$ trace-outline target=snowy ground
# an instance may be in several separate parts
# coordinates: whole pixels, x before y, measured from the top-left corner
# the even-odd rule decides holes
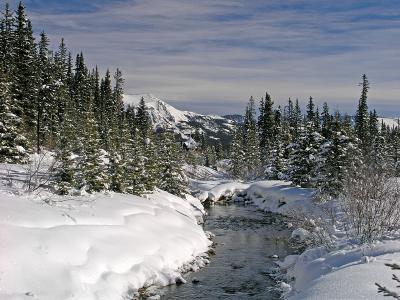
[[[84,300],[97,299],[132,299],[140,287],[154,285],[166,285],[183,280],[180,271],[202,267],[209,261],[205,253],[211,243],[198,223],[204,211],[200,201],[190,196],[185,200],[161,191],[155,193],[144,198],[114,193],[59,197],[44,191],[27,194],[17,188],[8,186],[5,180],[0,187],[0,299],[40,299],[45,300],[80,299]],[[0,171],[3,177],[7,172],[3,166]]]
[[[300,255],[291,255],[279,264],[283,270],[287,270],[286,280],[290,285],[282,282],[282,287],[285,292],[285,298],[290,300],[311,299],[319,300],[328,299],[385,299],[382,294],[378,294],[375,282],[395,290],[395,282],[391,280],[393,271],[388,268],[384,263],[400,263],[400,235],[387,240],[377,242],[371,245],[357,245],[348,240],[343,232],[337,230],[335,237],[336,241],[334,247],[328,251],[323,247],[317,247],[309,249]],[[261,181],[248,184],[233,182],[220,181],[220,183],[203,181],[195,183],[206,190],[200,193],[201,200],[207,200],[217,201],[221,198],[232,197],[233,200],[243,200],[250,201],[263,210],[286,214],[298,213],[304,216],[317,213],[320,209],[319,205],[312,200],[313,193],[312,189],[305,189],[291,186],[287,181]],[[294,228],[294,233],[302,238],[307,232],[298,228]]]
[[[203,207],[198,199],[188,196],[185,200],[160,191],[144,198],[114,193],[61,197],[42,191],[26,194],[20,184],[26,169],[15,167],[0,168],[0,299],[130,299],[137,294],[138,288],[154,285],[166,285],[182,280],[181,271],[203,267],[209,260],[203,253],[208,250],[210,242],[198,223],[204,213]],[[286,258],[279,264],[286,273],[286,283],[281,284],[287,299],[383,299],[382,295],[377,293],[376,282],[393,289],[392,271],[384,263],[400,263],[400,238],[395,237],[370,245],[359,246],[348,240],[342,231],[337,228],[335,244],[329,251],[322,247],[311,248],[300,255],[293,255]],[[317,212],[321,207],[312,200],[312,190],[294,187],[283,181],[262,181],[250,183],[240,183],[227,179],[220,173],[207,168],[185,171],[191,175],[191,186],[198,191],[198,198],[202,201],[217,201],[230,198],[236,201],[250,201],[260,209],[285,214],[300,213],[304,216]],[[294,226],[294,234],[304,239],[308,232]],[[1,180],[6,176],[13,176],[13,181]]]

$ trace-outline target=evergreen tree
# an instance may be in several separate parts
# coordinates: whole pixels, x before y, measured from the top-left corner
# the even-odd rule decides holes
[[[145,158],[143,153],[144,147],[142,143],[139,138],[139,134],[129,134],[127,142],[127,154],[125,157],[126,162],[125,167],[126,180],[125,181],[126,187],[126,191],[129,193],[140,196],[146,191],[145,178],[145,172],[146,174],[145,165]]]
[[[89,99],[86,111],[84,138],[84,156],[82,164],[82,168],[84,180],[86,187],[87,191],[92,192],[96,192],[104,190],[108,187],[108,180],[103,161],[101,160],[100,147],[100,140],[98,136],[98,130],[94,115],[93,109]]]
[[[160,165],[160,179],[159,186],[161,189],[178,196],[184,196],[185,193],[187,193],[187,187],[184,175],[182,169],[182,159],[179,153],[179,149],[176,142],[175,142],[173,133],[167,131],[162,134],[162,140],[159,151],[162,161]]]
[[[238,127],[235,131],[231,145],[230,149],[231,171],[232,175],[237,178],[238,178],[242,177],[243,169],[244,154],[243,147],[243,142],[242,138],[243,138],[242,128]]]
[[[36,140],[35,136],[36,134],[37,106],[36,102],[37,96],[37,84],[38,80],[37,75],[37,68],[36,64],[37,58],[36,48],[30,20],[26,17],[25,9],[20,1],[16,14],[16,17],[14,25],[15,29],[14,31],[15,37],[14,41],[13,74],[11,91],[13,100],[18,104],[14,107],[18,110],[14,113],[19,117],[22,117],[22,120],[29,139],[31,143]]]
[[[40,36],[38,62],[38,80],[39,82],[37,104],[36,139],[36,149],[39,154],[42,146],[47,143],[50,146],[53,141],[53,148],[58,132],[58,103],[55,102],[56,85],[54,81],[54,75],[55,75],[53,62],[50,57],[50,52],[48,48],[49,41],[45,33],[43,31]]]
[[[4,12],[2,12],[3,17],[0,21],[0,67],[4,73],[8,75],[12,74],[14,64],[15,50],[14,46],[15,44],[15,34],[13,30],[14,22],[14,17],[12,12],[9,7],[9,3],[6,3]]]
[[[0,68],[0,162],[15,163],[26,163],[28,158],[27,153],[27,140],[23,134],[21,118],[13,112],[17,111],[13,106],[13,102],[11,98],[10,89],[10,84],[7,77]]]
[[[151,120],[147,110],[147,108],[143,96],[140,101],[138,108],[137,106],[136,119],[136,127],[138,128],[140,136],[141,136],[143,140],[145,140],[151,130]]]
[[[260,104],[260,113],[258,121],[258,127],[260,138],[260,142],[259,144],[262,163],[266,165],[270,164],[272,147],[272,144],[276,137],[275,136],[274,125],[275,127],[274,120],[273,101],[268,93],[266,93],[265,100],[266,101],[262,100]]]
[[[304,187],[313,187],[315,183],[316,172],[318,160],[318,155],[320,146],[323,140],[322,136],[317,131],[316,132],[312,122],[308,122],[304,131],[302,130],[297,140],[292,145],[292,150],[290,158],[290,162],[289,175],[294,184]]]
[[[358,138],[361,144],[361,148],[363,149],[364,154],[366,154],[368,150],[369,126],[369,118],[367,100],[368,93],[369,87],[369,83],[366,75],[364,73],[362,76],[362,90],[357,110],[355,117],[355,130]]]
[[[332,122],[332,117],[329,112],[329,108],[327,103],[325,101],[323,105],[323,110],[321,115],[322,119],[322,124],[321,133],[324,138],[328,139],[330,138]]]
[[[144,139],[144,160],[145,172],[143,180],[146,188],[146,192],[152,192],[159,184],[159,159],[163,159],[157,152],[156,138],[154,133],[150,131],[148,135]],[[139,139],[141,142],[143,137],[140,136],[140,130],[139,132]]]
[[[316,185],[319,189],[323,197],[337,197],[342,191],[345,178],[357,170],[361,164],[360,157],[360,153],[354,139],[346,133],[343,127],[340,114],[336,113],[334,120],[332,121],[330,133],[328,135],[330,138],[325,141],[321,146],[318,156],[318,162],[316,176]]]
[[[247,178],[257,178],[260,174],[260,156],[259,143],[256,124],[255,113],[254,100],[252,96],[249,101],[248,105],[246,109],[244,122],[243,141],[244,159],[243,163],[244,173]]]
[[[284,179],[284,173],[286,169],[285,149],[287,145],[285,143],[285,128],[283,124],[284,122],[282,114],[280,107],[274,112],[274,139],[272,145],[271,165],[268,171],[268,177],[271,179]]]
[[[73,157],[73,141],[75,138],[75,132],[73,118],[73,112],[74,114],[72,103],[71,101],[66,101],[66,106],[64,110],[63,120],[61,124],[61,128],[58,146],[58,150],[57,157],[58,163],[56,169],[55,180],[56,184],[56,188],[59,193],[64,195],[69,193],[69,191],[77,185],[76,178],[76,163]]]

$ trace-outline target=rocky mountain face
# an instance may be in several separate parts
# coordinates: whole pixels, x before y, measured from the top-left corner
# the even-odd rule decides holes
[[[151,94],[139,94],[135,95],[124,95],[124,101],[126,105],[130,104],[137,107],[142,96],[144,100],[149,112],[152,121],[155,128],[164,128],[169,127],[184,138],[194,134],[197,129],[200,133],[204,133],[209,141],[221,142],[224,145],[230,143],[236,125],[236,121],[231,119],[215,115],[204,115],[188,111],[182,111],[177,109],[160,99]]]

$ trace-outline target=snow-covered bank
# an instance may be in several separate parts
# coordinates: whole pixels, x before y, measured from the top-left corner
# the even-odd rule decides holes
[[[377,293],[375,282],[394,290],[396,285],[392,278],[392,274],[397,273],[384,265],[388,263],[400,263],[400,236],[394,236],[389,240],[384,240],[368,245],[359,245],[347,239],[344,232],[335,227],[332,248],[328,250],[323,247],[310,248],[300,255],[289,255],[284,261],[279,263],[281,268],[286,271],[286,280],[291,284],[282,283],[285,291],[285,298],[292,300],[309,299],[344,299],[348,300],[359,299],[383,299],[383,295]],[[248,184],[229,182],[225,182],[219,185],[208,184],[209,188],[202,193],[203,197],[215,201],[230,195],[233,199],[242,198],[250,201],[262,210],[291,215],[299,214],[302,218],[306,217],[313,218],[321,211],[321,205],[313,200],[313,190],[296,187],[285,181],[261,181]],[[294,227],[294,235],[307,231]],[[208,187],[206,182],[199,186]],[[237,191],[239,196],[232,195]],[[327,202],[325,206],[333,205]]]
[[[196,199],[191,197],[185,200],[160,191],[145,198],[119,194],[99,194],[75,197],[61,197],[43,194],[39,197],[17,195],[4,191],[0,191],[0,299],[7,299],[92,299],[121,299],[127,295],[133,296],[138,289],[144,286],[170,284],[181,278],[179,268],[194,260],[208,249],[210,242],[196,220],[203,213],[201,203]],[[199,265],[205,264],[207,259],[197,259]]]
[[[389,263],[398,263],[400,260],[400,240],[378,242],[372,245],[366,245],[362,246],[350,245],[339,247],[333,251],[329,252],[321,248],[316,248],[305,251],[301,256],[288,256],[281,266],[287,268],[288,276],[296,278],[291,292],[286,295],[289,300],[312,299],[344,299],[348,300],[363,299],[384,299],[383,295],[377,293],[376,282],[389,288],[395,291],[396,283],[391,279],[394,272],[384,264]]]

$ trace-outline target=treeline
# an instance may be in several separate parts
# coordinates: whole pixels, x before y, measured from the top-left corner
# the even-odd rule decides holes
[[[345,178],[356,172],[359,167],[367,165],[387,173],[400,176],[400,126],[391,128],[383,123],[379,124],[378,117],[376,111],[368,111],[367,100],[369,85],[366,75],[362,75],[362,90],[357,111],[354,118],[347,115],[342,115],[338,112],[331,113],[327,103],[324,102],[321,113],[311,97],[303,115],[297,99],[294,103],[290,98],[287,106],[274,108],[273,101],[268,93],[260,102],[258,115],[256,111],[255,102],[251,97],[246,109],[244,123],[236,132],[231,148],[232,173],[238,178],[250,178],[285,179],[303,187],[311,187],[318,188],[323,195],[336,196],[341,192]]]
[[[117,69],[113,77],[108,70],[102,78],[97,68],[89,70],[81,53],[73,60],[63,39],[54,53],[49,48],[49,41],[46,34],[42,32],[37,42],[34,36],[31,23],[26,15],[24,5],[20,3],[16,11],[12,12],[7,4],[0,20],[0,162],[13,163],[28,163],[29,154],[35,152],[52,151],[56,153],[56,161],[54,173],[54,182],[59,193],[66,194],[73,188],[84,189],[90,192],[108,189],[119,192],[138,194],[151,191],[157,187],[178,195],[185,191],[185,183],[181,168],[183,161],[180,150],[173,133],[166,130],[155,134],[143,98],[138,107],[129,106],[126,110],[123,101],[123,88],[124,82],[121,71]]]

